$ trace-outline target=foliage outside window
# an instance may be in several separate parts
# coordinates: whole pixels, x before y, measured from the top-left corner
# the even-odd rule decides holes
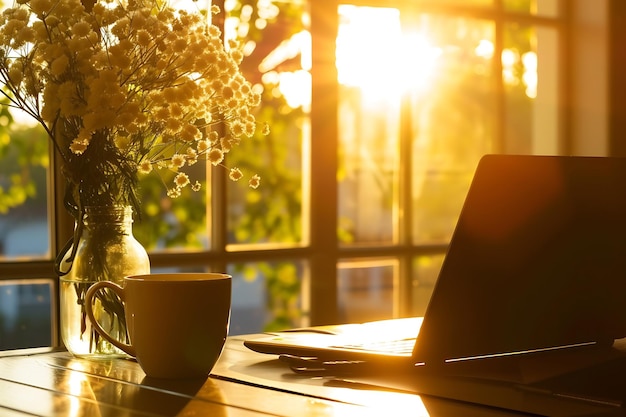
[[[142,214],[134,224],[135,236],[149,249],[155,270],[225,270],[235,277],[232,331],[238,334],[307,324],[312,310],[324,309],[337,322],[423,314],[478,157],[487,152],[536,152],[561,133],[557,130],[546,133],[549,126],[560,125],[545,99],[560,101],[559,83],[548,82],[558,77],[564,11],[555,7],[556,2],[462,0],[403,2],[381,8],[360,0],[337,5],[330,2],[232,0],[224,3],[225,36],[243,40],[247,51],[241,68],[263,95],[256,117],[271,124],[271,135],[244,143],[227,161],[260,174],[263,184],[251,193],[243,184],[230,183],[207,164],[193,166],[206,192],[185,193],[175,200],[166,199],[159,179],[147,177],[141,183]],[[40,130],[11,123],[14,116],[3,109],[0,117],[0,241],[5,242],[11,226],[41,224],[29,251],[3,252],[7,264],[28,258],[50,263],[52,220],[47,217],[54,198],[46,193],[49,165],[47,144]],[[323,191],[337,195],[337,247],[316,247],[310,240],[311,230],[327,227],[311,217],[310,185],[328,161],[337,160],[336,188]],[[321,72],[320,66],[336,64],[338,103],[324,103],[335,107],[339,128],[338,148],[326,152],[326,160],[309,160],[311,149],[321,149],[330,138],[321,136],[311,89]],[[313,60],[312,39],[328,35],[310,24],[313,7],[322,15],[337,14],[337,51],[323,51],[323,61]],[[310,276],[320,262],[328,262],[334,274]],[[323,304],[309,304],[316,287],[325,288]],[[2,317],[10,317],[0,308],[0,338],[2,334]]]

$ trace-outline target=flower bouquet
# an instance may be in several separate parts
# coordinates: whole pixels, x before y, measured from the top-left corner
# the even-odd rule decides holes
[[[244,55],[235,42],[224,44],[221,31],[211,23],[211,16],[220,11],[215,5],[208,11],[177,10],[162,0],[16,0],[14,6],[4,10],[0,17],[0,78],[8,105],[26,112],[45,129],[60,160],[66,183],[65,205],[76,221],[76,230],[67,254],[61,253],[57,264],[59,276],[70,272],[83,232],[83,221],[88,207],[132,207],[137,214],[140,203],[137,196],[139,175],[174,171],[173,183],[164,183],[169,197],[177,198],[185,187],[198,191],[201,183],[190,179],[185,169],[204,157],[214,165],[224,165],[224,156],[244,138],[252,136],[259,127],[251,110],[260,103],[260,94],[242,75],[238,67]],[[96,269],[106,270],[105,257],[95,256]],[[238,168],[230,168],[230,179],[238,180],[244,176]],[[76,286],[78,305],[89,285]],[[255,189],[261,180],[255,175],[249,178],[249,185]],[[98,279],[113,279],[105,274]]]

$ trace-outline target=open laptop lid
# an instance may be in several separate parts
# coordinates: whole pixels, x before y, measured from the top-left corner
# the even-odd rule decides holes
[[[515,352],[595,342],[607,344],[626,335],[626,159],[597,157],[486,155],[482,158],[477,168],[420,331],[414,353],[416,359],[429,363],[458,358]]]

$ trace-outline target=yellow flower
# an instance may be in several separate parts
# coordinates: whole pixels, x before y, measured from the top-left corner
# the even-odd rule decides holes
[[[169,118],[166,122],[166,127],[169,132],[169,133],[174,134],[178,133],[182,127],[182,124],[180,120],[175,118]]]
[[[170,163],[170,168],[177,169],[183,167],[185,164],[186,159],[184,155],[178,154],[176,154],[172,156]]]
[[[71,144],[70,146],[70,150],[76,155],[82,155],[87,148],[89,143],[87,142],[88,141],[75,139]]]
[[[129,30],[130,22],[128,17],[124,16],[121,18],[112,26],[111,33],[120,39],[125,39]]]
[[[175,177],[174,182],[179,189],[185,187],[190,183],[188,175],[185,173],[180,173]]]
[[[91,112],[85,113],[82,117],[83,128],[87,130],[94,131],[99,130],[102,126],[102,124],[99,118],[97,113]]]
[[[124,152],[126,152],[131,142],[129,138],[131,137],[118,135],[119,136],[115,136],[114,141],[115,144],[117,148]]]
[[[231,143],[229,139],[225,137],[221,138],[220,139],[220,143],[221,149],[225,152],[229,152],[231,149]]]
[[[149,46],[152,40],[152,36],[150,34],[147,30],[142,29],[137,31],[137,39],[138,45],[139,45],[143,47]]]
[[[43,104],[41,112],[41,116],[45,122],[52,122],[57,114],[59,109],[58,90],[59,86],[55,84],[47,84],[43,91]]]
[[[16,34],[14,44],[15,46],[22,45],[28,43],[32,43],[35,39],[36,33],[33,28],[29,27],[22,27]]]
[[[114,0],[97,0],[88,12],[80,0],[16,0],[14,7],[6,9],[0,18],[0,77],[11,106],[33,111],[32,103],[37,103],[34,116],[50,133],[50,140],[66,155],[71,152],[64,165],[74,196],[102,196],[102,190],[112,190],[113,197],[128,203],[136,174],[148,174],[154,169],[167,169],[176,173],[173,187],[166,190],[174,199],[191,181],[183,169],[196,163],[200,154],[214,165],[223,165],[225,155],[245,137],[252,137],[258,125],[251,109],[260,103],[260,95],[242,75],[238,65],[243,56],[238,43],[223,44],[221,32],[215,25],[207,23],[204,13],[178,11],[159,0],[145,0],[120,3]],[[241,171],[235,168],[229,172],[230,179],[237,180],[242,177]],[[106,167],[107,172],[94,175],[88,170]],[[95,184],[93,178],[105,178],[106,184]],[[191,187],[198,191],[201,182],[196,181]],[[210,11],[214,14],[220,11],[214,4]],[[250,180],[258,186],[258,176]]]
[[[221,92],[223,98],[228,100],[234,97],[234,93],[233,89],[229,86],[225,86],[222,90],[222,94]]]
[[[148,160],[144,160],[143,162],[142,160],[138,166],[138,171],[143,174],[147,174],[151,172],[152,170],[152,163]]]
[[[18,62],[11,66],[11,67],[8,74],[10,82],[15,85],[19,85],[23,79],[24,77],[22,63]]]
[[[68,81],[63,83],[59,86],[58,92],[60,103],[60,112],[62,116],[72,116],[77,115],[78,106],[80,103],[79,99],[77,96],[76,86],[72,82]]]
[[[242,172],[237,168],[231,168],[229,173],[229,177],[231,180],[236,181],[240,180],[243,176]]]
[[[199,140],[196,144],[196,149],[198,153],[203,153],[207,151],[210,147],[210,142],[207,140]]]
[[[187,46],[187,40],[183,38],[178,38],[173,41],[172,46],[174,52],[180,52],[178,53],[185,51]]]
[[[236,63],[239,64],[243,61],[244,55],[242,51],[240,50],[234,50],[232,51],[231,52],[231,56]]]
[[[134,102],[130,102],[125,104],[117,115],[116,119],[116,123],[121,126],[128,130],[133,126],[135,121],[139,119],[141,111],[138,104]]]
[[[207,157],[210,162],[215,166],[222,162],[224,158],[224,154],[222,150],[217,148],[213,148],[208,152]]]
[[[167,196],[171,198],[176,198],[180,197],[181,193],[181,189],[179,188],[173,188],[167,190]]]
[[[45,13],[49,11],[52,7],[52,0],[31,0],[29,4],[31,10],[39,17],[40,17]]]
[[[186,142],[192,142],[197,139],[201,138],[201,133],[197,127],[191,124],[187,124],[182,128],[181,133],[181,139]]]
[[[231,134],[237,137],[242,136],[245,132],[244,127],[241,123],[237,122],[235,122],[231,124],[230,129]]]
[[[83,21],[79,21],[73,25],[71,29],[73,34],[76,36],[82,37],[86,37],[91,31],[91,27],[88,22]]]
[[[170,117],[170,112],[169,107],[160,107],[154,114],[157,121],[165,121],[169,119]]]
[[[197,151],[190,147],[191,148],[187,148],[186,153],[186,161],[188,166],[194,165],[198,160],[198,155]]]
[[[119,43],[121,44],[113,45],[109,49],[109,58],[111,65],[123,69],[130,67],[132,62],[130,56],[130,52],[125,46],[127,45]]]
[[[175,103],[170,104],[168,108],[169,110],[169,114],[170,116],[175,118],[179,118],[183,116],[183,110],[180,104],[173,102]]]
[[[260,178],[256,173],[254,176],[250,178],[249,183],[249,187],[255,189],[260,185]]]

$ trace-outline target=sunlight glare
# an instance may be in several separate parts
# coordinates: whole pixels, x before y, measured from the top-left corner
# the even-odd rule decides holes
[[[75,371],[70,373],[68,384],[70,397],[69,398],[69,409],[68,414],[73,417],[81,415],[81,397],[85,392],[85,385],[88,384],[87,376],[84,372],[84,368],[81,363],[76,363]]]
[[[475,54],[479,57],[486,59],[491,59],[493,56],[495,48],[493,42],[492,42],[488,40],[484,39],[480,41],[478,45],[475,49]]]
[[[268,20],[272,20],[276,18],[280,13],[280,8],[271,0],[258,0],[256,5],[258,14],[261,19]]]
[[[294,108],[302,107],[306,109],[311,101],[311,76],[309,72],[303,70],[299,70],[294,72],[281,72],[279,75],[279,87],[280,91],[286,100],[289,107]]]
[[[11,115],[13,118],[14,126],[17,128],[25,128],[37,126],[39,124],[36,119],[21,109],[13,107],[10,110]]]
[[[342,398],[345,402],[360,405],[366,407],[359,411],[359,416],[376,417],[383,415],[421,417],[430,417],[428,410],[422,399],[419,395],[387,391],[368,390],[358,389],[342,389]],[[333,404],[333,408],[332,413],[327,413],[323,415],[346,416],[350,416],[354,415],[354,407],[344,409],[345,404]],[[347,383],[345,387],[349,388],[351,386]],[[356,382],[360,379],[356,378]]]
[[[518,80],[515,74],[514,68],[518,60],[518,55],[516,51],[509,49],[504,49],[501,54],[502,72],[503,80],[505,84],[510,85],[517,85]]]
[[[330,402],[312,398],[307,403],[302,415],[345,417],[352,417],[356,414],[360,417],[378,417],[382,415],[421,417],[429,417],[430,415],[422,399],[417,395],[384,391],[357,389],[345,389],[348,388],[363,387],[358,383],[340,380],[336,380],[335,383],[340,386],[345,383],[345,388],[342,388],[342,402]]]
[[[339,6],[340,22],[337,39],[336,63],[339,84],[360,88],[364,95],[378,99],[395,99],[407,90],[419,90],[427,87],[434,70],[438,59],[442,52],[440,48],[433,47],[424,35],[419,33],[402,33],[399,10],[387,8],[360,7],[348,5]]]
[[[503,67],[508,67],[506,68],[512,67],[515,65],[518,59],[518,55],[517,52],[511,49],[504,49],[502,52],[501,62],[502,62]]]
[[[259,71],[263,74],[263,79],[264,83],[269,83],[278,84],[279,91],[285,98],[288,104],[292,108],[304,107],[302,108],[309,109],[311,98],[311,87],[312,83],[309,71],[312,65],[311,48],[311,36],[309,31],[302,31],[293,35],[288,39],[283,41],[272,51],[267,55],[259,65]],[[279,73],[274,70],[282,63],[291,59],[299,57],[300,57],[300,65],[302,69],[293,72],[285,71]]]
[[[238,5],[238,0],[225,0],[224,3],[223,7],[225,12],[227,13],[233,11]]]
[[[524,72],[522,78],[527,88],[525,92],[529,98],[536,98],[537,94],[538,75],[537,74],[537,55],[534,51],[530,51],[522,54],[522,61],[524,68]]]
[[[417,33],[412,33],[403,37],[401,42],[400,55],[403,51],[407,54],[400,63],[401,72],[399,80],[400,89],[404,83],[405,88],[414,89],[421,89],[426,86],[435,68],[435,65],[442,52],[441,48],[433,47],[424,35]],[[413,51],[409,53],[405,52]]]

